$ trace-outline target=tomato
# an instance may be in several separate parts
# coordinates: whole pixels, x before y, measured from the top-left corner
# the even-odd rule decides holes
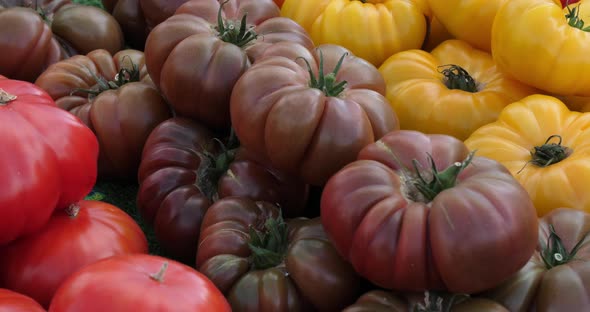
[[[481,126],[494,121],[505,106],[526,96],[535,93],[534,89],[513,79],[499,70],[489,53],[478,50],[461,40],[446,40],[429,53],[421,50],[410,50],[398,53],[387,59],[379,69],[385,80],[387,87],[387,98],[398,116],[401,129],[423,131],[421,132],[452,135],[462,140],[466,139],[471,133]]]
[[[425,5],[413,0],[380,0],[362,1],[340,0],[285,0],[281,10],[281,16],[291,18],[308,31],[316,45],[328,44],[342,45],[356,55],[378,66],[388,57],[397,52],[410,49],[419,49],[424,41],[427,31],[427,19],[424,11]]]
[[[194,262],[203,215],[212,203],[218,199],[230,196],[242,196],[279,203],[287,216],[300,216],[305,207],[308,193],[308,186],[299,179],[280,172],[254,157],[251,153],[236,145],[234,140],[220,144],[214,140],[214,134],[200,124],[186,118],[176,117],[163,122],[153,130],[145,144],[138,179],[140,184],[137,197],[137,207],[143,219],[155,228],[155,235],[166,254],[174,258],[189,262]]]
[[[0,75],[0,133],[9,134],[1,136],[1,145],[8,151],[5,157],[0,157],[0,170],[3,174],[0,183],[0,245],[10,242],[21,235],[30,234],[42,228],[56,207],[63,208],[82,199],[92,188],[96,180],[97,172],[98,142],[92,131],[73,115],[58,108],[48,94],[31,83],[9,79]]]
[[[334,45],[321,45],[313,52],[300,45],[288,42],[282,42],[270,47],[259,59],[238,81],[233,90],[230,107],[233,126],[242,145],[251,151],[267,157],[273,166],[286,172],[300,175],[309,184],[320,186],[336,171],[355,158],[360,149],[378,139],[386,133],[399,127],[397,118],[384,95],[385,85],[383,78],[374,66],[342,47]]]
[[[130,216],[118,208],[105,202],[83,200],[63,210],[57,211],[51,218],[46,226],[37,232],[0,248],[0,286],[8,288],[29,296],[47,308],[56,290],[66,278],[84,266],[105,258],[116,255],[130,253],[148,253],[147,239],[139,226]]]
[[[236,81],[264,49],[275,42],[287,40],[300,43],[313,50],[313,43],[306,32],[292,20],[279,17],[279,10],[272,0],[232,0],[220,2],[216,0],[191,0],[180,6],[174,15],[154,28],[148,37],[145,48],[147,68],[154,82],[160,89],[178,115],[194,119],[215,130],[228,130],[230,125],[229,101],[232,90]]]
[[[196,263],[197,269],[209,278],[226,296],[234,311],[339,311],[353,300],[358,292],[360,283],[359,279],[352,267],[341,258],[324,232],[319,218],[311,219],[300,218],[283,220],[278,207],[267,202],[257,202],[244,197],[228,197],[220,200],[210,207],[203,220]]]
[[[461,312],[471,312],[475,311],[488,312],[509,312],[507,309],[498,303],[488,299],[480,298],[469,298],[469,296],[455,295],[441,295],[434,292],[427,292],[422,296],[417,296],[413,294],[405,296],[382,290],[371,290],[358,298],[356,302],[343,310],[341,312],[396,312],[419,311],[438,311]]]
[[[527,190],[535,205],[539,216],[543,216],[553,209],[567,207],[590,211],[590,195],[583,186],[590,183],[590,150],[586,149],[590,146],[590,114],[570,111],[562,102],[555,98],[543,95],[533,95],[507,106],[501,113],[497,121],[482,127],[474,132],[464,143],[471,149],[478,150],[478,155],[500,161]]]
[[[105,11],[96,7],[72,4],[70,0],[46,0],[36,1],[14,0],[8,0],[0,2],[0,48],[5,52],[4,56],[0,61],[0,74],[8,76],[9,78],[26,80],[31,82],[51,64],[75,54],[85,54],[93,50],[102,48],[114,53],[123,48],[123,35],[115,19]]]
[[[498,10],[492,29],[492,54],[499,68],[520,81],[545,91],[562,95],[571,95],[590,96],[590,77],[584,73],[590,71],[590,61],[585,52],[590,50],[590,32],[583,30],[583,19],[590,15],[590,1],[582,1],[563,9],[558,1],[548,0],[510,0]]]
[[[52,65],[36,80],[35,84],[48,92],[58,106],[71,112],[83,120],[95,133],[100,143],[100,150],[98,168],[100,178],[118,178],[135,180],[144,144],[149,134],[158,124],[172,116],[170,109],[165,101],[151,81],[144,64],[143,52],[135,50],[123,50],[112,56],[107,50],[95,50],[85,56],[78,55]]]
[[[187,312],[192,311],[231,312],[230,307],[223,296],[207,278],[190,267],[172,260],[153,255],[137,254],[129,254],[111,257],[91,264],[78,271],[64,282],[57,291],[49,309],[52,312],[126,312],[135,310],[145,312],[168,311]]]
[[[474,293],[496,286],[520,269],[531,256],[535,247],[538,222],[533,204],[526,191],[500,162],[483,157],[474,156],[460,140],[450,136],[433,134],[429,135],[414,131],[400,130],[392,132],[360,151],[358,158],[331,177],[324,188],[321,199],[321,218],[326,231],[341,255],[350,261],[359,274],[379,286],[390,289],[419,291],[430,290],[447,290],[454,293]]]
[[[590,309],[590,294],[588,290],[590,285],[590,244],[587,236],[590,230],[590,213],[567,208],[560,208],[552,211],[540,219],[538,244],[535,252],[527,264],[517,273],[498,287],[483,294],[502,303],[513,312],[536,311],[540,312],[553,311],[585,311]]]
[[[0,311],[5,312],[47,312],[41,305],[31,298],[13,291],[6,289],[0,289]]]

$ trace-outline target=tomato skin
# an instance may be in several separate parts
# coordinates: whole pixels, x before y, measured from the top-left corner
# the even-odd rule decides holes
[[[0,105],[0,132],[14,134],[2,137],[2,144],[10,153],[10,157],[2,157],[0,161],[0,171],[5,172],[0,182],[0,205],[2,209],[0,220],[0,245],[10,242],[19,236],[37,231],[45,224],[54,210],[63,208],[82,199],[93,187],[97,177],[96,168],[98,153],[98,142],[92,131],[75,116],[58,108],[46,92],[30,83],[17,80],[10,80],[0,75],[0,89],[17,98]]]
[[[267,49],[258,60],[237,82],[231,95],[230,108],[233,127],[242,145],[254,153],[262,154],[278,169],[302,177],[308,184],[322,186],[330,175],[355,158],[360,149],[392,130],[399,128],[398,119],[384,96],[385,86],[383,78],[374,66],[339,45],[321,45],[313,52],[302,46],[291,42],[280,42]],[[322,91],[310,86],[310,76],[306,61],[316,76],[319,70],[320,52],[323,56],[324,74],[332,72],[341,57],[347,53],[336,76],[337,82],[346,81],[346,86],[339,96],[328,96]]]
[[[321,201],[321,217],[326,231],[341,255],[350,261],[360,275],[379,286],[390,289],[419,291],[430,290],[445,290],[455,293],[475,293],[497,285],[519,270],[530,257],[534,249],[538,223],[534,207],[528,194],[501,164],[487,158],[474,156],[471,163],[458,175],[455,186],[442,191],[426,204],[420,197],[421,192],[413,188],[408,176],[399,168],[413,168],[414,158],[424,168],[431,168],[428,154],[432,155],[436,167],[441,171],[453,164],[464,160],[470,151],[460,140],[444,135],[427,135],[416,131],[401,130],[391,132],[375,143],[369,145],[359,152],[358,158],[331,177],[323,191]]]
[[[588,290],[590,286],[590,247],[589,240],[583,236],[590,231],[590,213],[568,208],[560,208],[552,211],[540,219],[537,249],[527,264],[516,274],[496,288],[484,293],[484,296],[502,303],[513,312],[533,311],[537,312],[558,311],[587,311],[590,307],[590,294]],[[549,225],[553,226],[556,233],[562,241],[566,251],[570,252],[579,241],[583,240],[581,247],[572,260],[549,269],[543,261],[541,255],[547,244],[550,232]]]
[[[20,239],[0,248],[0,285],[29,296],[47,308],[56,290],[66,278],[84,266],[105,258],[116,255],[130,253],[148,253],[147,239],[141,229],[133,219],[119,208],[104,202],[83,200],[73,205],[66,210],[56,211],[47,224],[40,231]]]
[[[48,92],[60,107],[69,111],[81,119],[96,135],[100,143],[98,166],[98,174],[100,178],[117,178],[135,181],[144,144],[151,131],[161,122],[173,116],[165,101],[151,81],[146,69],[143,52],[136,50],[123,50],[113,55],[102,49],[92,51],[86,55],[77,55],[54,64],[38,77],[35,84]],[[95,97],[83,92],[76,91],[76,89],[97,89],[97,83],[93,74],[108,81],[113,79],[123,69],[132,70],[135,65],[139,71],[139,81],[129,82],[114,90],[103,91]]]
[[[6,289],[0,289],[0,311],[5,312],[47,312],[41,305],[31,298],[19,293]]]
[[[228,22],[238,22],[247,11],[247,23],[258,37],[243,47],[222,40],[217,29],[217,18],[220,2],[216,0],[193,0],[187,2],[178,8],[174,15],[154,28],[147,39],[145,47],[147,68],[151,77],[178,115],[195,119],[211,129],[228,131],[230,124],[229,101],[235,82],[268,45],[278,41],[293,40],[313,50],[313,43],[306,32],[293,21],[279,16],[279,10],[272,0],[231,0],[225,3],[222,10],[222,18]],[[193,64],[188,71],[186,63]]]
[[[220,200],[213,204],[206,213],[203,222],[196,262],[197,269],[208,277],[226,296],[235,311],[338,311],[352,301],[359,291],[360,281],[350,265],[339,256],[326,235],[318,218],[312,219],[298,218],[286,220],[288,230],[287,247],[282,263],[263,269],[253,269],[249,264],[250,249],[248,243],[250,227],[262,231],[268,219],[277,217],[281,213],[275,205],[242,197],[229,197]]]
[[[137,196],[137,207],[143,219],[154,227],[156,236],[163,250],[172,257],[187,262],[194,262],[203,215],[215,199],[233,196],[242,196],[279,203],[287,216],[300,216],[305,208],[309,187],[298,178],[287,175],[254,158],[251,153],[240,148],[226,170],[217,181],[203,174],[212,167],[203,153],[220,154],[220,147],[213,140],[214,134],[200,124],[182,117],[174,117],[158,125],[151,133],[145,145],[139,170],[138,179],[140,184]]]
[[[135,310],[148,312],[167,311],[187,312],[194,311],[231,312],[231,308],[223,296],[207,278],[192,268],[172,260],[157,256],[141,254],[129,254],[107,258],[89,265],[75,273],[59,287],[48,311],[55,312],[126,312]],[[161,270],[164,263],[169,263],[163,274],[163,278],[159,281],[150,276],[156,274]]]

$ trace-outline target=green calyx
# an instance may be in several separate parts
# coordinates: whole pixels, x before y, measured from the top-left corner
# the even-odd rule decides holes
[[[323,70],[324,64],[323,54],[320,49],[320,60],[319,65],[318,76],[316,77],[313,72],[309,63],[306,58],[300,57],[296,59],[303,59],[307,66],[310,77],[309,87],[321,90],[326,96],[333,97],[339,96],[343,92],[346,87],[347,81],[338,82],[336,78],[337,73],[340,69],[345,57],[349,53],[344,53],[339,60],[333,71],[325,75]]]
[[[551,165],[559,162],[567,158],[571,154],[572,150],[565,146],[561,145],[562,141],[562,137],[559,135],[550,135],[543,145],[539,146],[535,146],[533,151],[530,152],[532,158],[516,173],[521,173],[529,163],[539,167],[547,167]],[[550,143],[553,138],[558,138],[557,143]]]
[[[560,237],[556,233],[553,225],[549,225],[549,229],[550,233],[546,245],[541,246],[542,248],[541,257],[547,268],[548,269],[567,263],[573,260],[590,232],[586,232],[577,243],[570,251],[567,251]]]
[[[419,167],[420,165],[417,160],[413,159],[413,164],[416,176],[417,176],[412,182],[413,185],[423,197],[420,201],[429,202],[433,200],[439,193],[447,189],[454,187],[456,183],[458,175],[470,164],[473,158],[475,151],[471,151],[468,155],[466,159],[461,162],[457,162],[440,172],[438,171],[431,155],[428,155],[431,165],[429,174],[433,177],[429,180],[425,178]]]
[[[225,42],[233,44],[239,47],[243,47],[257,38],[257,34],[256,33],[253,26],[247,27],[247,14],[244,14],[240,21],[225,21],[222,17],[222,12],[223,6],[230,0],[226,0],[220,4],[218,12],[216,29],[218,33],[218,37]]]
[[[280,214],[278,217],[274,218],[271,217],[266,220],[262,231],[258,230],[253,227],[250,227],[250,239],[248,244],[251,251],[250,262],[253,270],[261,270],[277,266],[283,262],[288,246],[288,227]]]
[[[462,90],[468,92],[474,93],[478,91],[478,87],[476,82],[472,76],[464,69],[457,65],[443,65],[438,68],[445,68],[440,72],[444,75],[443,81],[448,89],[455,89]]]
[[[4,106],[13,101],[18,97],[16,96],[11,94],[4,90],[0,88],[0,106]]]
[[[82,93],[87,94],[89,98],[93,98],[97,96],[101,93],[108,90],[115,90],[130,82],[140,82],[140,71],[138,65],[132,62],[129,56],[124,56],[122,59],[129,58],[131,66],[130,69],[123,67],[119,71],[115,76],[113,80],[107,80],[103,77],[98,77],[95,72],[90,71],[90,73],[95,80],[96,84],[93,88],[89,89],[85,89],[77,88],[71,91],[70,96],[78,92]]]
[[[426,291],[424,298],[424,303],[420,303],[416,304],[412,307],[412,312],[450,312],[454,306],[463,302],[468,299],[469,299],[469,295],[463,294],[448,294],[440,292]]]
[[[584,27],[585,25],[583,19],[579,18],[579,8],[580,4],[578,2],[578,5],[572,9],[571,10],[567,2],[566,1],[566,5],[568,12],[565,16],[569,26],[579,29],[586,32],[590,32],[590,26]]]
[[[215,143],[219,144],[221,148],[221,152],[215,154],[208,151],[207,147],[202,147],[203,152],[201,153],[203,165],[201,165],[197,174],[198,176],[198,187],[204,195],[212,201],[217,200],[217,188],[218,182],[221,177],[228,169],[230,165],[234,160],[240,144],[232,128],[227,144],[225,144],[217,138],[213,139]]]

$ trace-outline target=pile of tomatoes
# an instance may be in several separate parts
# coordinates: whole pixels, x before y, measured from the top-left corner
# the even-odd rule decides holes
[[[63,0],[0,0],[0,143],[6,152],[0,162],[0,311],[207,311],[266,312],[299,311],[484,311],[590,311],[590,123],[590,27],[590,0],[183,0],[103,0],[101,8]],[[163,254],[150,254],[145,231],[124,210],[89,195],[99,180],[138,184],[136,211],[154,234]]]

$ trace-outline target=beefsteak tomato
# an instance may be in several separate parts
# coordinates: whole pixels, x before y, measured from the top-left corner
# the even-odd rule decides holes
[[[153,255],[137,254],[126,254],[107,258],[89,265],[78,271],[65,281],[57,291],[49,309],[50,312],[127,312],[131,311],[154,312],[164,311],[187,312],[201,311],[214,312],[231,312],[230,306],[218,289],[204,276],[190,267],[172,260]]]
[[[86,265],[93,263],[101,259],[117,255],[131,253],[148,253],[147,239],[139,226],[130,216],[120,209],[108,203],[97,201],[83,200],[71,205],[65,210],[56,211],[48,223],[40,230],[31,235],[19,239],[7,245],[0,248],[0,286],[10,289],[29,296],[47,308],[57,288],[71,275]]]
[[[542,216],[559,207],[567,207],[590,211],[590,194],[585,187],[590,184],[590,114],[571,111],[560,101],[553,97],[542,95],[532,95],[505,107],[497,120],[476,130],[464,143],[471,149],[477,150],[479,155],[496,160],[503,164],[525,188],[534,202],[538,215]]]
[[[496,120],[500,112],[505,106],[526,96],[535,93],[535,89],[513,79],[499,70],[489,53],[474,48],[466,42],[459,40],[446,40],[429,53],[422,50],[409,50],[398,53],[387,59],[379,69],[385,80],[387,87],[386,96],[400,120],[401,129],[422,131],[420,132],[452,135],[463,140],[479,127]]]
[[[41,229],[49,219],[54,210],[66,207],[82,199],[92,188],[96,182],[97,174],[98,142],[92,131],[73,115],[59,108],[45,91],[28,82],[8,79],[0,75],[0,134],[0,142],[7,152],[6,156],[0,158],[0,171],[3,175],[0,179],[0,245],[10,242],[21,235],[30,234]]]
[[[590,241],[588,237],[590,230],[590,214],[569,208],[560,208],[552,211],[540,219],[539,233],[537,249],[527,264],[515,275],[498,287],[485,293],[485,296],[502,303],[513,312],[521,312],[534,311],[538,312],[559,311],[590,311]]]
[[[6,289],[0,289],[0,311],[3,312],[47,312],[41,305],[31,298],[19,293]]]
[[[307,183],[320,186],[334,173],[353,159],[362,148],[380,138],[388,132],[399,128],[397,117],[385,97],[385,84],[383,78],[374,66],[339,45],[322,45],[312,52],[305,47],[291,42],[282,42],[269,47],[252,67],[245,72],[233,88],[230,105],[233,126],[242,145],[251,151],[267,157],[273,166],[284,171],[302,176]]]
[[[286,40],[296,42],[312,49],[313,43],[306,32],[292,20],[279,16],[279,9],[272,0],[230,0],[221,2],[216,0],[191,0],[179,7],[174,15],[154,28],[147,39],[145,48],[147,68],[154,82],[160,89],[171,105],[179,115],[195,119],[210,128],[218,130],[228,130],[230,124],[229,101],[235,82],[265,48],[273,43]]]
[[[509,0],[498,11],[492,27],[492,54],[499,68],[522,82],[551,93],[562,95],[571,95],[590,96],[590,76],[586,75],[590,68],[590,58],[586,56],[586,51],[590,50],[590,29],[584,25],[584,19],[590,15],[590,1],[582,0],[565,8],[556,0]]]
[[[98,174],[100,178],[119,178],[135,180],[144,144],[152,130],[160,123],[172,116],[170,108],[151,81],[146,69],[143,52],[136,50],[123,50],[113,55],[105,50],[99,49],[84,55],[78,55],[54,64],[38,77],[35,84],[48,92],[58,106],[69,111],[80,118],[96,135],[100,144],[98,164]]]
[[[500,162],[483,157],[474,156],[460,140],[446,135],[427,135],[416,131],[401,130],[392,132],[360,151],[358,158],[331,177],[324,188],[321,199],[321,218],[326,231],[341,255],[350,261],[359,274],[379,286],[390,289],[418,291],[431,290],[447,290],[453,293],[473,293],[495,287],[515,273],[526,263],[534,251],[538,222],[533,204],[526,191]]]
[[[240,147],[236,147],[235,140],[231,140],[222,146],[215,141],[213,133],[194,121],[185,118],[175,117],[162,123],[153,130],[146,143],[139,170],[139,188],[137,198],[137,206],[143,219],[154,227],[156,236],[163,250],[172,257],[187,262],[194,262],[203,215],[212,203],[218,199],[230,196],[243,196],[280,204],[287,216],[299,216],[305,207],[309,188],[299,179],[282,173],[255,158],[252,154]]]
[[[278,207],[267,202],[257,202],[244,197],[231,197],[222,199],[211,206],[204,216],[197,255],[196,266],[198,270],[209,278],[226,296],[234,312],[274,311],[339,311],[354,300],[359,290],[360,280],[352,268],[336,251],[324,231],[319,218],[311,219],[298,218],[284,221]]]
[[[394,53],[410,49],[419,49],[423,44],[427,31],[427,8],[421,1],[411,0],[372,0],[368,1],[334,0],[285,0],[281,9],[281,15],[293,19],[309,32],[316,45],[327,44],[342,45],[356,55],[370,62],[375,66],[380,66],[383,61]]]

